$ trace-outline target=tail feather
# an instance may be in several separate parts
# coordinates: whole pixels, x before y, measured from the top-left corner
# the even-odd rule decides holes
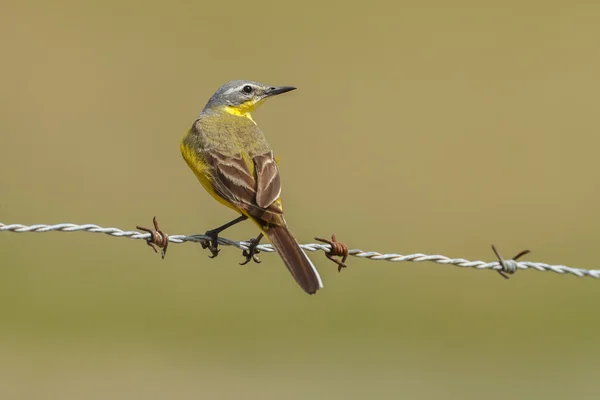
[[[270,240],[284,262],[286,266],[294,278],[304,291],[310,294],[314,294],[318,289],[323,287],[321,279],[317,270],[308,257],[301,248],[288,229],[284,226],[278,226],[272,225],[266,229],[265,233]]]

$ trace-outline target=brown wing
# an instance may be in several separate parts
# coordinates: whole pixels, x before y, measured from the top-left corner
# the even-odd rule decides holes
[[[281,207],[279,202],[275,202],[279,196],[280,186],[279,174],[271,152],[266,153],[253,157],[254,169],[254,175],[250,171],[246,162],[242,156],[225,156],[212,151],[204,151],[207,163],[212,167],[213,188],[218,195],[240,208],[256,219],[280,225],[283,221]]]
[[[270,152],[256,156],[253,159],[255,166],[257,181],[257,194],[256,201],[258,206],[262,208],[267,208],[279,198],[281,191],[280,177],[279,174],[277,164],[273,156],[273,152],[271,150]]]
[[[207,162],[211,165],[213,174],[213,187],[218,194],[225,199],[237,205],[244,204],[253,204],[256,192],[255,189],[256,184],[254,177],[250,175],[245,162],[242,157],[227,157],[215,152],[205,152],[207,158]]]

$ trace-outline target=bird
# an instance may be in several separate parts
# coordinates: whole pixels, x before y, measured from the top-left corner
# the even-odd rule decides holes
[[[223,230],[250,218],[258,227],[261,234],[249,241],[248,249],[243,252],[246,259],[242,266],[252,260],[257,261],[257,247],[264,235],[270,240],[294,279],[306,293],[313,294],[323,286],[319,273],[309,258],[301,248],[289,229],[283,214],[281,195],[281,182],[277,162],[264,134],[253,119],[251,113],[267,99],[297,89],[292,86],[272,86],[245,80],[233,80],[223,85],[211,96],[206,105],[179,143],[183,158],[207,192],[220,203],[241,214],[238,218],[205,233],[208,238],[201,245],[210,250],[212,259],[218,255],[218,236]]]

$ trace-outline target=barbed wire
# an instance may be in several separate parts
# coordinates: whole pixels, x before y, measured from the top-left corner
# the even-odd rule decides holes
[[[348,255],[369,260],[395,262],[432,262],[445,265],[451,265],[463,268],[486,269],[512,274],[518,270],[533,269],[539,271],[549,271],[561,274],[570,274],[579,277],[589,277],[600,279],[600,270],[590,270],[559,265],[552,265],[539,262],[519,261],[515,259],[503,260],[494,248],[500,261],[487,262],[481,261],[471,261],[461,258],[452,258],[441,255],[429,255],[418,253],[404,255],[393,253],[381,253],[373,251],[364,251],[360,249],[348,249]],[[62,232],[84,232],[105,234],[114,237],[119,237],[140,240],[147,240],[151,237],[151,233],[144,233],[137,231],[126,231],[112,227],[103,227],[93,224],[83,224],[63,223],[51,225],[41,224],[30,225],[14,224],[4,224],[0,222],[0,232],[27,233],[44,233],[53,231]],[[168,242],[177,244],[192,242],[201,243],[212,238],[202,234],[196,235],[168,235]],[[327,244],[308,243],[299,245],[306,251],[313,252],[322,251],[326,253],[331,253],[331,245]],[[235,247],[247,251],[249,243],[244,241],[234,241],[226,238],[218,237],[219,245]],[[276,252],[271,244],[262,244],[257,246],[257,249],[263,252]]]

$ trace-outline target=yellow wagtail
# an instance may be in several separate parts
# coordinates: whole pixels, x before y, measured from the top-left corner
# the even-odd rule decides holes
[[[289,231],[283,215],[282,203],[280,198],[281,188],[279,170],[271,149],[263,133],[251,117],[251,112],[266,99],[296,89],[290,86],[274,87],[250,81],[235,80],[227,83],[216,91],[182,140],[180,146],[183,157],[206,191],[218,201],[241,214],[239,218],[205,233],[211,238],[203,244],[204,249],[208,247],[214,258],[218,253],[218,234],[236,223],[249,219],[256,223],[261,231],[257,238],[251,239],[249,250],[244,252],[246,260],[242,265],[252,260],[258,262],[255,256],[257,246],[264,234],[269,238],[292,275],[305,292],[312,294],[322,287],[321,279],[315,267]]]

